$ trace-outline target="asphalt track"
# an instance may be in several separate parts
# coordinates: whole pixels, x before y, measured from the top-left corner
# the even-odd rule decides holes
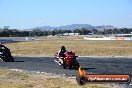
[[[105,58],[91,57],[79,57],[77,60],[80,64],[86,71],[89,75],[90,73],[107,74],[128,74],[132,75],[132,58],[107,58],[109,57]],[[77,75],[78,73],[78,71],[77,70],[73,70],[65,69],[61,68],[58,64],[54,62],[54,58],[52,57],[13,57],[15,58],[15,62],[4,62],[0,61],[0,68],[17,69],[25,70],[26,71],[43,72],[59,74],[66,74],[70,76]]]

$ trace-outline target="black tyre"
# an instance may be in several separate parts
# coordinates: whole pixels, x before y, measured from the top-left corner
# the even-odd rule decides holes
[[[6,62],[14,62],[14,58],[12,57],[2,57],[3,61]]]
[[[64,69],[66,69],[66,63],[64,62],[62,66],[63,66]]]
[[[12,56],[9,58],[9,62],[14,62],[14,58]]]
[[[75,70],[78,70],[80,66],[78,62],[76,61],[75,60],[74,66]]]
[[[79,86],[80,85],[84,85],[86,82],[86,78],[81,76],[76,76],[76,80]]]

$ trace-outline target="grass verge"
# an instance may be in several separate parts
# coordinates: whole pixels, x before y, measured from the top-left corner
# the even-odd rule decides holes
[[[0,88],[108,88],[103,86],[105,85],[89,84],[87,84],[83,86],[79,86],[75,83],[70,80],[70,79],[58,76],[51,75],[47,74],[34,74],[19,72],[8,70],[6,70],[0,69]],[[68,79],[68,81],[66,80],[63,79]],[[23,78],[24,76],[24,80]],[[74,80],[75,82],[75,79]]]
[[[9,43],[5,45],[10,48],[13,54],[14,55],[18,56],[25,55],[40,56],[38,55],[45,56],[53,56],[55,52],[57,52],[60,48],[60,46],[65,45],[67,49],[75,51],[76,55],[85,56],[132,56],[132,41],[91,41],[85,40],[84,41],[83,36],[66,36],[64,37],[45,37],[37,38],[35,39],[39,41],[31,42],[27,42]]]

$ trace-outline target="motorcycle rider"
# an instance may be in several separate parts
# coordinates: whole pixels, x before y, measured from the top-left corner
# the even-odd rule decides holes
[[[11,56],[10,49],[9,49],[1,43],[0,44],[0,52],[3,51],[7,53],[8,53],[9,56]]]
[[[64,52],[65,54],[66,50],[65,46],[61,46],[61,49],[58,53],[60,58],[61,57],[65,57]]]
[[[63,63],[63,61],[65,57],[65,54],[63,54],[67,51],[66,50],[65,46],[61,46],[61,48],[59,52],[58,53],[60,63],[64,64]]]

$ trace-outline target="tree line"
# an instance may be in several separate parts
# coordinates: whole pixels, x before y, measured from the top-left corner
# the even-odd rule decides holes
[[[31,31],[27,31],[15,29],[9,29],[9,26],[5,26],[4,28],[0,28],[0,37],[25,37],[32,36],[30,37],[39,36],[46,36],[53,35],[51,36],[59,35],[63,35],[65,33],[79,33],[81,35],[88,35],[93,34],[93,35],[95,34],[100,35],[104,35],[119,34],[128,34],[132,33],[132,28],[130,29],[131,28],[127,29],[129,28],[115,29],[105,29],[100,31],[96,29],[90,29],[92,30],[85,28],[70,30],[55,29],[53,30],[46,30],[34,29]]]

